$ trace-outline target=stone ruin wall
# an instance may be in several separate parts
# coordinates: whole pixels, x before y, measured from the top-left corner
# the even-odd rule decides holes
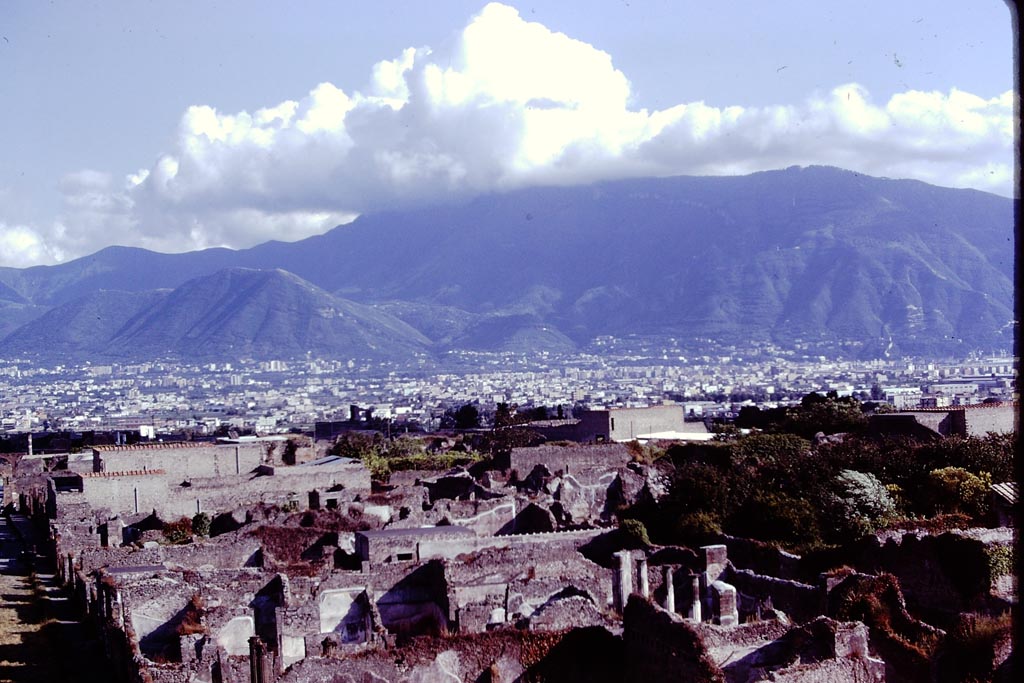
[[[622,444],[606,444],[608,445],[570,446],[542,446],[527,448],[513,448],[510,458],[510,469],[516,472],[520,480],[528,476],[537,464],[543,464],[553,475],[560,471],[564,473],[574,474],[589,470],[610,470],[625,466],[632,458],[628,449]]]
[[[740,538],[722,534],[718,536],[715,542],[726,546],[729,559],[733,566],[751,570],[759,574],[768,575],[779,578],[799,581],[802,577],[801,557],[778,548],[769,544],[751,539]]]
[[[935,535],[908,533],[890,536],[884,540],[877,537],[868,537],[857,544],[855,565],[858,571],[875,574],[890,573],[897,578],[908,603],[921,610],[943,613],[970,611],[977,609],[990,599],[989,593],[998,589],[988,574],[987,547],[994,545],[1007,545],[1015,543],[1013,529],[1005,528],[951,532]]]
[[[339,653],[326,657],[312,656],[296,664],[280,679],[282,683],[397,683],[401,681],[493,681],[566,680],[619,680],[623,666],[621,640],[602,630],[588,629],[574,632],[540,633],[498,630],[487,633],[424,640],[402,649],[400,661],[396,661],[395,652],[375,649],[352,657]]]
[[[629,601],[625,609],[623,638],[626,658],[629,663],[624,680],[629,682],[646,683],[653,681],[682,680],[686,681],[705,682],[717,680],[718,668],[709,658],[700,637],[693,624],[687,623],[682,617],[660,609],[634,595]]]
[[[421,559],[436,558],[454,559],[461,555],[468,555],[492,548],[503,548],[527,546],[534,544],[544,544],[540,548],[553,555],[570,551],[575,552],[578,547],[606,531],[601,529],[574,531],[480,537],[469,536],[420,541],[418,545]]]
[[[212,515],[259,503],[283,506],[294,500],[301,508],[307,507],[309,491],[342,485],[349,494],[368,493],[370,489],[370,475],[364,466],[358,464],[325,468],[311,467],[276,467],[271,476],[256,476],[248,474],[213,477],[196,477],[190,480],[190,486],[181,486],[178,475],[160,470],[138,470],[120,473],[109,472],[83,476],[83,491],[57,494],[60,505],[84,503],[96,509],[106,508],[115,513],[131,514],[154,511],[164,520],[186,516],[190,517],[200,510]]]
[[[745,614],[756,614],[758,610],[778,609],[785,613],[797,622],[805,621],[823,613],[824,595],[822,588],[794,581],[758,574],[750,570],[741,570],[733,568],[728,574],[728,582],[737,588],[741,620]]]
[[[110,472],[160,469],[166,471],[169,477],[180,477],[185,480],[195,477],[217,477],[252,473],[258,467],[266,461],[266,447],[262,444],[215,444],[201,445],[190,441],[179,444],[162,444],[127,446],[102,446],[93,448],[94,460],[93,472]]]

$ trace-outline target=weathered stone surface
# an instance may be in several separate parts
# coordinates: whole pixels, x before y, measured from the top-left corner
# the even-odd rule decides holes
[[[595,509],[593,491],[587,491],[575,478],[568,476],[561,479],[558,487],[554,494],[554,498],[559,502],[567,523],[580,523],[597,517],[600,511]]]
[[[725,679],[720,668],[710,657],[697,630],[681,618],[641,599],[634,595],[628,602],[623,617],[625,653],[628,664],[625,677],[626,682],[648,683],[663,680],[681,680],[705,683],[722,683]]]
[[[570,629],[604,625],[606,620],[594,605],[592,601],[585,597],[579,596],[573,596],[549,602],[537,609],[530,617],[530,628],[539,631],[561,631]]]
[[[409,683],[462,683],[462,678],[460,674],[461,667],[459,653],[453,650],[446,650],[437,654],[433,662],[428,666],[415,667],[408,678]]]

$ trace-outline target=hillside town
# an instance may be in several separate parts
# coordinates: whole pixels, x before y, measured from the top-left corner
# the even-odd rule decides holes
[[[186,368],[161,365],[41,369],[8,363],[2,376],[22,389],[4,392],[4,587],[31,576],[35,600],[61,602],[83,630],[69,659],[44,666],[85,667],[100,681],[238,683],[366,681],[919,681],[1012,680],[1011,614],[1018,602],[1014,546],[1018,491],[1012,462],[1018,415],[1013,359],[978,357],[955,363],[797,359],[755,354],[689,358],[666,366],[647,356],[523,362],[523,370],[497,371],[499,359],[481,355],[476,372],[409,375],[315,361]]]

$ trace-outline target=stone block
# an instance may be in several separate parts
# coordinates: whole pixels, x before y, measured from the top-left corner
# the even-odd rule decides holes
[[[715,581],[709,587],[712,597],[712,619],[714,623],[725,626],[735,625],[739,622],[737,593],[735,587],[722,581]]]

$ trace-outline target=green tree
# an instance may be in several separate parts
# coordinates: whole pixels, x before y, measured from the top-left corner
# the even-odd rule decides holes
[[[805,396],[798,407],[789,408],[786,412],[787,418],[783,430],[809,438],[820,432],[831,434],[843,432],[860,432],[868,422],[862,410],[860,402],[852,397],[839,397],[833,390],[824,397],[814,392]]]
[[[747,435],[732,444],[733,473],[744,471],[757,482],[757,486],[775,489],[800,497],[818,494],[825,491],[827,483],[832,476],[829,463],[823,461],[812,451],[810,442],[792,434],[765,434]]]
[[[917,457],[930,465],[930,469],[937,469],[950,466],[963,468],[977,475],[987,471],[995,481],[1008,481],[1014,479],[1014,462],[1016,439],[1015,434],[1002,434],[990,433],[983,437],[970,436],[966,437],[954,436],[921,446]]]
[[[689,512],[680,516],[676,523],[675,533],[683,545],[700,545],[709,543],[722,532],[720,519],[715,514],[706,512]]]
[[[508,427],[514,424],[514,417],[511,409],[508,403],[503,402],[497,404],[494,419],[494,427],[497,429]]]
[[[383,438],[379,433],[369,434],[362,432],[347,432],[339,436],[331,450],[332,454],[350,458],[361,459],[365,456],[378,451]]]
[[[454,414],[455,429],[472,429],[480,426],[480,421],[479,410],[472,404],[465,404],[458,409]]]

